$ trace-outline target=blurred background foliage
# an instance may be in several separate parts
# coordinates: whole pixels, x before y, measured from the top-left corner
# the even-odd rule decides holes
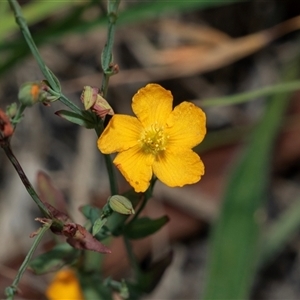
[[[170,221],[166,227],[151,237],[133,243],[135,253],[144,269],[145,291],[152,292],[144,299],[300,299],[299,231],[300,219],[299,193],[300,139],[300,101],[297,89],[299,74],[299,50],[300,4],[296,0],[280,1],[121,1],[113,60],[120,66],[120,73],[112,77],[107,99],[118,113],[131,113],[130,104],[132,95],[148,82],[156,82],[173,92],[175,105],[184,100],[192,101],[204,109],[208,119],[208,136],[197,149],[206,165],[206,176],[197,184],[179,189],[171,189],[160,184],[156,185],[153,201],[146,207],[145,214],[152,217],[170,216]],[[23,122],[18,127],[12,142],[16,155],[33,183],[38,169],[44,169],[67,198],[70,212],[75,220],[83,222],[83,217],[78,210],[79,206],[90,203],[101,207],[109,192],[104,164],[96,148],[95,134],[58,118],[53,113],[64,106],[56,102],[50,107],[36,106],[26,112]],[[28,25],[46,63],[59,79],[64,93],[77,104],[84,85],[99,86],[101,82],[100,58],[106,37],[106,2],[91,0],[87,1],[20,1]],[[38,214],[3,154],[0,154],[0,220],[1,234],[0,261],[1,291],[9,284],[32,242],[27,236],[37,228],[32,219]],[[0,1],[0,103],[2,108],[16,100],[18,88],[25,81],[42,80],[41,75],[15,22],[8,3]],[[124,256],[124,245],[117,239],[110,244],[113,254],[103,260],[103,274],[119,278],[130,276],[128,263]],[[41,298],[52,274],[37,277],[27,271],[21,286],[24,299]],[[39,253],[43,253],[53,244],[50,233]],[[237,99],[244,99],[242,104],[224,105]],[[120,184],[124,190],[128,187],[120,176]],[[267,92],[254,93],[268,86]],[[237,98],[232,96],[240,93],[247,93]],[[151,269],[156,262],[157,269]]]

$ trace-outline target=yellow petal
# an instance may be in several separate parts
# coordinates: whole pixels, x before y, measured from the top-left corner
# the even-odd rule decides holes
[[[204,167],[203,163],[198,155],[193,151],[189,149],[177,152],[175,151],[171,151],[167,149],[166,151],[157,156],[157,157],[153,164],[153,171],[160,181],[171,187],[181,186],[198,182],[201,178],[204,173]]]
[[[132,103],[132,107],[133,111],[145,128],[157,122],[159,125],[163,125],[168,117],[172,110],[172,105],[173,99],[172,95],[170,91],[166,90],[158,84],[149,84],[139,90],[133,97]]]
[[[134,147],[122,152],[117,155],[113,162],[120,171],[125,178],[129,183],[135,190],[137,192],[144,192],[149,186],[149,182],[152,176],[152,165],[154,158],[151,154],[147,154],[143,153],[138,145]]]
[[[46,291],[46,295],[49,300],[83,300],[84,298],[82,294],[80,286],[77,278],[73,270],[62,270],[57,273],[56,274],[53,280],[48,287]]]
[[[123,151],[128,149],[132,147],[138,143],[142,129],[141,123],[139,122],[137,118],[131,116],[123,115],[114,115],[101,135],[98,140],[98,148],[102,153],[106,154]]]
[[[197,106],[190,102],[183,102],[175,107],[173,111],[170,115],[166,122],[166,127],[165,131],[169,138],[168,142],[171,147],[191,148],[199,144],[203,139],[206,133],[206,117],[204,112]]]

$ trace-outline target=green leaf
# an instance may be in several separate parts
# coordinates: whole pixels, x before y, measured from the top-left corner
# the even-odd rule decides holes
[[[90,205],[85,205],[81,207],[80,206],[80,210],[85,217],[89,220],[90,220],[91,224],[94,224],[96,220],[100,218],[101,214],[101,210],[98,208],[94,207]]]
[[[98,273],[85,273],[81,272],[80,274],[79,272],[80,285],[81,285],[84,296],[85,299],[106,300],[112,300],[113,299],[112,295],[112,291],[107,287],[100,283],[104,280],[103,279]]]
[[[106,224],[109,219],[105,218],[103,220],[102,211],[102,210],[96,207],[94,207],[90,205],[85,205],[81,207],[80,206],[80,210],[87,219],[91,222],[92,230],[92,234],[96,239],[100,241],[104,239],[111,234],[109,230],[106,225]]]
[[[147,217],[144,217],[137,219],[125,226],[124,230],[124,234],[130,239],[138,239],[143,238],[152,234],[156,232],[164,226],[169,220],[168,216],[164,216],[162,217],[154,220]]]
[[[94,236],[100,231],[107,221],[107,219],[105,218],[98,218],[94,223],[92,229],[92,235]]]
[[[84,112],[82,112],[82,115],[69,111],[65,110],[62,110],[55,112],[55,114],[71,122],[84,127],[89,128],[87,129],[94,128],[94,124],[87,116],[86,118]]]
[[[73,263],[79,256],[80,252],[69,245],[69,244],[65,243],[64,244],[60,244],[56,246],[51,250],[37,257],[30,262],[29,267],[34,273],[40,275],[49,272],[58,270],[65,265],[69,265]]]
[[[42,2],[38,0],[34,0],[22,5],[23,13],[27,23],[29,26],[45,19],[52,15],[54,15],[61,11],[62,11],[69,7],[75,5],[71,2],[64,2],[66,1],[59,2],[55,1],[50,1]],[[0,40],[5,42],[5,38],[14,34],[18,29],[17,25],[12,17],[12,15],[6,11],[1,15],[0,32]],[[5,2],[1,2],[1,6],[5,6]]]
[[[61,85],[58,79],[50,69],[46,66],[45,69],[45,71],[49,74],[47,75],[53,79],[53,83],[56,85],[52,87],[55,92],[59,92],[60,94],[61,90]]]

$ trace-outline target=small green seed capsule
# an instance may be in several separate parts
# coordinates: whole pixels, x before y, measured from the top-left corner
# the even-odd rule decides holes
[[[135,213],[131,202],[126,197],[119,195],[115,195],[111,197],[110,197],[108,201],[109,205],[113,211],[118,212],[118,213],[127,215]]]

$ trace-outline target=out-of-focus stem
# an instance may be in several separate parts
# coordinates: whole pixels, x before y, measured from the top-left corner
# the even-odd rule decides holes
[[[111,67],[112,58],[113,54],[112,53],[114,41],[115,27],[117,19],[118,7],[121,0],[108,0],[108,24],[107,41],[102,53],[101,60],[103,72],[103,77],[101,87],[101,93],[105,99],[108,89],[109,79],[113,73]],[[109,178],[110,186],[110,190],[112,195],[117,194],[118,192],[117,182],[112,162],[111,155],[104,155]],[[102,130],[97,132],[99,137],[103,129]]]
[[[11,286],[7,287],[5,291],[7,298],[7,300],[13,300],[15,294],[17,293],[18,285],[29,263],[34,252],[41,241],[42,238],[45,233],[51,226],[52,222],[48,222],[50,223],[45,223],[40,229],[34,241],[32,246],[19,269],[17,274]]]
[[[111,68],[111,64],[113,55],[112,50],[113,50],[114,38],[116,23],[118,17],[117,12],[118,14],[118,8],[120,1],[121,0],[109,0],[108,3],[108,18],[109,24],[108,22],[107,42],[103,50],[101,59],[103,72],[103,78],[101,88],[101,92],[104,97],[104,99],[107,93],[109,81],[110,76],[113,75],[112,69]]]
[[[45,217],[50,218],[51,218],[51,215],[47,208],[40,199],[39,197],[32,186],[21,166],[19,162],[13,153],[11,147],[9,143],[4,144],[6,145],[2,145],[2,147],[4,151],[14,167],[18,174],[26,189]]]

